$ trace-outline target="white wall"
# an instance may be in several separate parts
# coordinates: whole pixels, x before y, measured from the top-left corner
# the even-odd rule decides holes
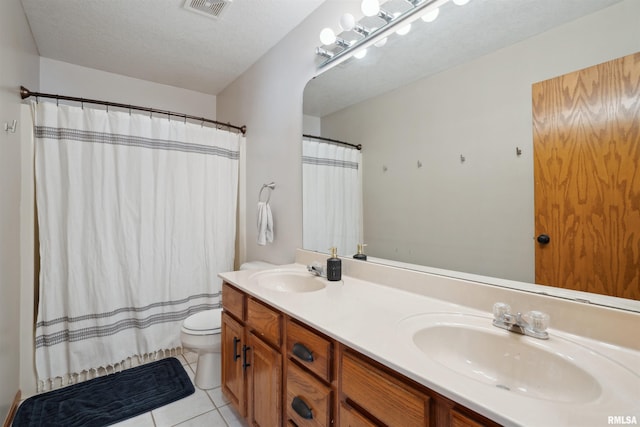
[[[241,256],[249,260],[259,259],[277,263],[293,262],[296,248],[301,247],[302,241],[301,149],[302,121],[302,96],[305,85],[314,76],[316,68],[315,46],[319,45],[318,35],[323,27],[336,25],[342,13],[358,6],[358,1],[346,1],[328,0],[240,77],[218,95],[218,113],[220,121],[243,122],[247,125],[247,164],[246,193],[243,197],[246,208],[244,219],[246,238]],[[274,243],[266,246],[257,246],[256,213],[257,197],[262,184],[275,181],[276,187],[270,202],[274,218]]]
[[[322,135],[363,144],[364,235],[370,254],[379,257],[528,282],[534,282],[534,229],[531,84],[631,53],[640,51],[640,0],[627,0],[601,11],[450,70],[333,114],[322,119]],[[386,123],[402,123],[402,129],[389,127]],[[522,156],[516,156],[516,147],[522,148]],[[460,155],[465,155],[466,162],[460,163]]]
[[[303,133],[312,135],[317,136],[321,136],[321,118],[307,115],[303,115]]]
[[[5,0],[0,2],[0,420],[4,419],[15,394],[19,387],[19,376],[20,356],[19,352],[20,286],[20,255],[21,251],[20,232],[20,201],[21,153],[20,136],[22,127],[28,124],[22,122],[20,114],[20,98],[18,93],[20,85],[32,86],[33,90],[38,90],[39,63],[37,50],[19,0]],[[19,120],[16,133],[4,132],[4,123]]]
[[[116,102],[144,107],[148,107],[212,119],[216,119],[216,97],[211,95],[116,74],[80,66],[42,57],[40,61],[40,92]]]

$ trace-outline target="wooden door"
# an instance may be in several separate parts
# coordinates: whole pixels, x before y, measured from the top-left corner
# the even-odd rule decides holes
[[[547,244],[536,243],[536,283],[640,300],[640,52],[533,85],[534,176],[535,180],[535,222],[536,236],[544,234],[551,238]]]
[[[282,417],[282,357],[280,353],[272,348],[251,332],[248,337],[248,344],[250,348],[250,366],[247,372],[249,389],[249,420],[251,426],[262,427],[280,426]]]
[[[244,328],[241,324],[233,319],[225,312],[223,311],[221,325],[221,347],[222,389],[224,393],[238,411],[242,417],[246,417],[247,412],[246,399],[246,387],[243,363],[243,346],[245,345]]]

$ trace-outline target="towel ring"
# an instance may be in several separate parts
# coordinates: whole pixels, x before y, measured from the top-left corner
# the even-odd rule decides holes
[[[259,193],[258,199],[260,203],[262,200],[262,194],[265,189],[268,189],[267,199],[264,203],[269,203],[271,195],[273,189],[275,189],[275,184],[276,183],[272,182],[268,184],[263,184]]]

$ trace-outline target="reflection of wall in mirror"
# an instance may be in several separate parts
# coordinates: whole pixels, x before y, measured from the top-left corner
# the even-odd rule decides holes
[[[364,238],[371,256],[529,282],[534,282],[534,233],[531,88],[533,83],[632,53],[640,50],[640,1],[627,0],[618,4],[447,71],[322,118],[322,135],[363,144]],[[516,148],[523,150],[521,155],[516,155]]]

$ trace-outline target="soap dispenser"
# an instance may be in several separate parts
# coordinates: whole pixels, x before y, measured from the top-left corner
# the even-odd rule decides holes
[[[331,252],[331,257],[327,259],[327,263],[326,272],[327,280],[332,281],[341,281],[341,259],[337,257],[337,248],[333,247],[330,248]]]
[[[357,244],[357,253],[353,255],[353,258],[359,260],[366,261],[367,259],[367,255],[363,253],[363,247],[367,245],[366,244],[362,244],[361,243]]]

